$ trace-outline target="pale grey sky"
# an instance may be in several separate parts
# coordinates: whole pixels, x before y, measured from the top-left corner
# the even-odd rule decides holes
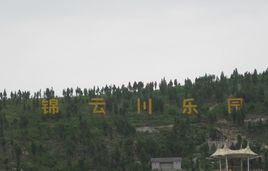
[[[114,84],[118,85],[141,80],[146,82],[157,81],[164,77],[168,79],[177,79],[182,82],[186,77],[193,78],[207,73],[219,75],[222,70],[229,75],[235,67],[239,72],[252,71],[256,68],[260,71],[266,70],[268,62],[268,0],[152,0],[22,0],[0,0],[0,58],[1,62],[0,73],[1,82],[0,89],[15,90],[19,89],[36,91],[41,88],[52,87],[57,90],[68,87],[91,87],[95,85]]]

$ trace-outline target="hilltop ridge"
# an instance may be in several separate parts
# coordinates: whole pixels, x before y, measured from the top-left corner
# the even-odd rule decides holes
[[[70,88],[64,89],[60,98],[55,97],[54,89],[47,89],[43,92],[39,91],[32,94],[27,91],[21,91],[11,92],[9,97],[5,91],[0,93],[0,168],[4,170],[105,170],[150,170],[150,157],[183,157],[183,169],[214,170],[216,165],[206,159],[216,147],[209,147],[208,140],[219,140],[218,132],[231,141],[231,148],[239,148],[249,141],[254,151],[266,157],[259,161],[254,161],[253,167],[268,169],[268,133],[267,113],[268,109],[268,70],[261,73],[256,72],[239,74],[236,68],[229,78],[222,73],[219,77],[212,75],[207,75],[197,78],[193,83],[190,79],[186,79],[184,85],[179,84],[176,79],[168,81],[163,78],[160,83],[154,82],[149,83],[137,82],[119,87],[113,86],[98,87],[92,89]],[[59,114],[44,114],[42,108],[42,99],[58,99],[59,107]],[[93,97],[100,97],[105,100],[106,108],[106,115],[93,114],[93,107],[89,105]],[[186,98],[194,98],[194,102],[197,106],[198,114],[182,114],[182,101]],[[244,98],[244,104],[242,108],[229,114],[227,110],[227,100],[230,97]],[[150,97],[152,101],[152,115],[145,110],[137,114],[137,97],[146,102]]]

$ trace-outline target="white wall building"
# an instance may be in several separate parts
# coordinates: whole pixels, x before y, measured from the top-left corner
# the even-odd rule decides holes
[[[172,157],[168,158],[151,158],[151,162],[152,168],[153,171],[174,171],[181,170],[181,163],[182,159],[179,157]]]

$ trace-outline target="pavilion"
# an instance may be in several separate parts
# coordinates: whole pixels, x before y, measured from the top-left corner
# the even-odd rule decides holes
[[[222,171],[222,167],[221,162],[222,159],[225,159],[225,165],[226,171],[228,171],[228,159],[234,159],[232,158],[241,159],[241,171],[243,171],[243,159],[246,159],[247,161],[247,171],[250,171],[250,165],[249,161],[252,159],[254,159],[260,157],[254,152],[250,149],[249,144],[248,144],[246,148],[242,148],[238,150],[232,150],[228,148],[226,144],[225,144],[223,148],[218,148],[210,157],[214,159],[219,159],[219,163],[220,171]]]

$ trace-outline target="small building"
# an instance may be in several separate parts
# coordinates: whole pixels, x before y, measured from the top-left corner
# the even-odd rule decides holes
[[[167,158],[151,158],[151,162],[152,170],[155,171],[174,171],[181,170],[181,164],[182,158],[178,157],[171,157]]]

